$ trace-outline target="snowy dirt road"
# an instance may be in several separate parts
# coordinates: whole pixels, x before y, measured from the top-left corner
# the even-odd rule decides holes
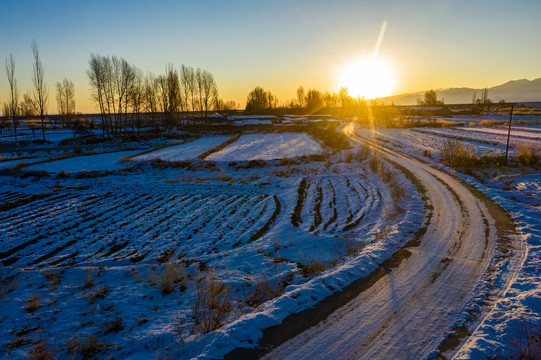
[[[502,253],[506,253],[507,269],[497,283],[504,284],[491,290],[490,297],[492,301],[502,295],[518,267],[522,246],[516,231],[513,219],[486,197],[481,196],[455,177],[410,157],[381,147],[377,147],[383,157],[401,166],[412,174],[424,189],[427,211],[425,221],[426,229],[414,246],[408,246],[405,255],[397,259],[398,263],[353,299],[319,323],[285,342],[265,356],[269,359],[420,359],[434,357],[438,351],[445,352],[445,357],[452,357],[458,341],[448,338],[448,334],[459,333],[456,328],[463,323],[472,305],[479,296],[478,290],[494,270]],[[475,327],[490,307],[489,300],[469,325]],[[367,141],[357,137],[356,142]]]

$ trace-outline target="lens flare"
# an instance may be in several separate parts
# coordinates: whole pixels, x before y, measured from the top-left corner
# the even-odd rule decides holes
[[[390,66],[386,63],[380,60],[372,59],[361,59],[351,63],[342,69],[340,73],[340,86],[345,87],[349,90],[349,95],[355,97],[363,97],[367,99],[389,96],[394,89],[395,85],[394,75]]]

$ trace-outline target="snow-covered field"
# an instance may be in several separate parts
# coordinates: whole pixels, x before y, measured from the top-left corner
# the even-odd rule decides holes
[[[141,152],[141,150],[133,150],[129,151],[125,151],[113,152],[102,154],[81,156],[77,156],[65,159],[53,161],[32,165],[25,167],[25,170],[38,171],[45,171],[54,173],[63,171],[69,173],[87,171],[105,171],[118,170],[129,165],[123,158],[134,155]]]
[[[476,155],[505,155],[507,139],[507,128],[504,126],[497,126],[491,127],[481,126],[469,127],[456,127],[434,128],[425,127],[421,128],[405,129],[377,129],[376,136],[381,143],[418,156],[426,155],[426,153],[437,155],[441,150],[446,139],[453,139],[461,141],[465,144],[470,145]],[[541,135],[540,129],[534,126],[530,127],[522,126],[512,128],[510,140],[509,151],[510,156],[516,156],[519,145],[539,146]],[[372,131],[367,128],[358,130],[366,136],[372,136]]]
[[[290,313],[305,309],[371,271],[404,243],[421,222],[423,203],[411,184],[402,173],[387,165],[396,182],[385,182],[371,170],[367,160],[351,161],[351,154],[337,153],[324,161],[287,165],[270,165],[246,169],[223,163],[221,167],[195,170],[159,169],[143,162],[134,173],[118,173],[98,178],[42,178],[37,188],[34,178],[0,177],[2,204],[7,204],[0,213],[0,257],[4,292],[0,301],[0,349],[14,358],[24,357],[32,347],[31,343],[45,338],[62,356],[77,355],[74,345],[95,337],[100,341],[99,356],[146,358],[167,353],[183,358],[201,355],[218,356],[259,337],[263,328],[284,318]],[[221,159],[271,159],[322,152],[320,145],[306,134],[249,134],[239,139],[244,148],[233,142],[234,152]],[[134,153],[129,151],[76,157],[31,166],[29,170],[77,172],[92,169],[119,169],[119,158]],[[205,308],[198,298],[217,282],[224,286],[217,296],[225,302],[221,331],[208,333],[195,319],[195,304]],[[194,153],[221,142],[221,137],[200,139],[201,145]],[[165,149],[170,159],[178,159],[185,144]],[[397,185],[408,193],[397,203],[390,193]],[[18,191],[31,187],[31,192]]]
[[[168,147],[145,154],[134,157],[131,160],[138,161],[143,161],[156,159],[160,159],[166,161],[182,161],[195,159],[200,155],[209,150],[221,144],[231,138],[227,136],[216,136],[214,137],[205,137],[197,139],[193,141],[178,145]]]
[[[323,152],[321,146],[307,134],[303,133],[270,133],[266,134],[259,134],[243,135],[240,139],[221,150],[209,156],[206,160],[217,161],[236,161],[259,160],[267,160],[298,157],[304,155],[319,154]]]
[[[197,156],[225,142],[230,136],[211,136],[133,156],[156,147],[157,143],[147,144],[138,149],[79,156],[27,166],[23,170],[44,170],[51,173],[116,170],[136,164],[120,158],[131,156],[138,164],[129,172],[118,172],[97,178],[47,177],[41,179],[0,176],[0,357],[24,359],[35,344],[43,340],[61,357],[81,357],[84,343],[91,344],[97,358],[148,358],[169,356],[175,358],[217,358],[238,347],[256,347],[264,328],[278,324],[289,315],[308,308],[374,270],[410,239],[423,222],[425,211],[422,195],[403,173],[384,160],[387,176],[384,182],[381,169],[375,172],[369,158],[355,155],[363,151],[356,143],[352,149],[329,155],[318,142],[305,133],[263,133],[245,135],[199,162]],[[508,291],[455,356],[480,359],[499,353],[510,357],[510,342],[525,324],[541,327],[540,238],[541,178],[538,174],[496,178],[483,184],[472,178],[463,177],[493,198],[516,218],[527,241],[527,258]],[[376,132],[379,142],[437,165],[438,154],[446,138],[466,141],[480,154],[505,152],[506,127],[459,127],[455,128],[381,129]],[[541,131],[538,126],[519,126],[512,133],[513,157],[518,143],[538,144]],[[192,161],[195,166],[159,168],[143,160]],[[299,157],[312,154],[324,154],[326,159],[282,164],[268,160]],[[234,162],[263,160],[246,169]],[[357,129],[360,134],[371,138],[370,129]],[[45,157],[20,160],[33,163]]]
[[[45,140],[50,142],[54,144],[58,144],[62,140],[74,137],[73,131],[61,129],[51,130],[50,129],[45,131]],[[43,136],[41,130],[34,130],[34,137],[31,130],[26,129],[22,130],[17,130],[17,137],[18,141],[25,141],[42,140]],[[9,130],[4,131],[0,137],[0,143],[9,143],[14,142],[14,134],[12,130],[8,129]]]
[[[524,261],[518,271],[502,299],[493,304],[493,308],[472,335],[467,338],[466,344],[452,357],[458,359],[483,359],[497,355],[503,358],[518,358],[528,345],[537,351],[541,350],[539,343],[534,342],[541,328],[541,193],[541,172],[538,164],[533,170],[534,174],[500,175],[482,180],[458,173],[463,179],[488,195],[513,216],[517,222],[524,239],[526,251]],[[426,128],[416,129],[379,129],[374,133],[380,143],[423,159],[452,172],[457,172],[436,163],[445,141],[451,137],[470,144],[477,154],[504,155],[507,136],[507,127],[502,126],[491,127]],[[517,126],[512,128],[510,144],[510,156],[516,156],[518,147],[525,144],[529,146],[539,147],[539,125]],[[358,129],[358,133],[367,138],[373,138],[373,132],[367,129]]]

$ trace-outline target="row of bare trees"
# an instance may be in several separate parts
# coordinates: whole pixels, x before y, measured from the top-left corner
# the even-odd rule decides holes
[[[106,56],[91,54],[89,61],[89,69],[87,73],[90,80],[92,98],[97,103],[102,119],[103,136],[121,137],[126,134],[129,128],[136,129],[139,134],[141,127],[152,125],[156,130],[162,125],[167,131],[184,123],[196,122],[196,118],[206,118],[209,112],[223,106],[223,102],[218,98],[218,89],[213,75],[208,71],[183,65],[178,69],[171,64],[166,65],[165,73],[157,76],[150,72],[145,74],[135,66],[128,63],[125,59],[114,56]]]
[[[11,53],[5,62],[5,71],[7,76],[9,88],[8,99],[3,105],[3,115],[12,119],[15,142],[17,143],[17,129],[19,128],[20,118],[25,117],[39,116],[43,139],[45,142],[45,119],[47,114],[49,99],[49,90],[47,82],[45,80],[45,72],[43,64],[40,57],[38,43],[32,40],[31,46],[33,57],[32,89],[24,93],[21,100],[15,72],[15,59]],[[62,82],[56,83],[58,109],[61,116],[69,121],[75,113],[75,92],[73,82],[65,78]]]
[[[332,112],[340,116],[356,116],[362,118],[368,117],[368,110],[369,106],[373,108],[375,104],[362,98],[355,98],[349,95],[348,89],[344,87],[340,88],[337,93],[324,92],[314,89],[309,89],[305,91],[303,86],[299,86],[296,92],[296,98],[290,100],[280,105],[278,99],[269,91],[267,91],[260,87],[256,87],[248,94],[246,102],[246,111],[253,112],[272,112],[278,109],[286,109],[293,111],[316,113],[325,109],[326,112],[333,110]]]

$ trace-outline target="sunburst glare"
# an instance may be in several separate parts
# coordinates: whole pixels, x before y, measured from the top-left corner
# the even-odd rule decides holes
[[[340,72],[340,78],[339,83],[341,87],[346,87],[349,91],[349,95],[356,97],[363,97],[366,99],[372,99],[380,97],[389,96],[396,85],[394,74],[390,65],[387,63],[378,59],[359,59],[345,66]]]

